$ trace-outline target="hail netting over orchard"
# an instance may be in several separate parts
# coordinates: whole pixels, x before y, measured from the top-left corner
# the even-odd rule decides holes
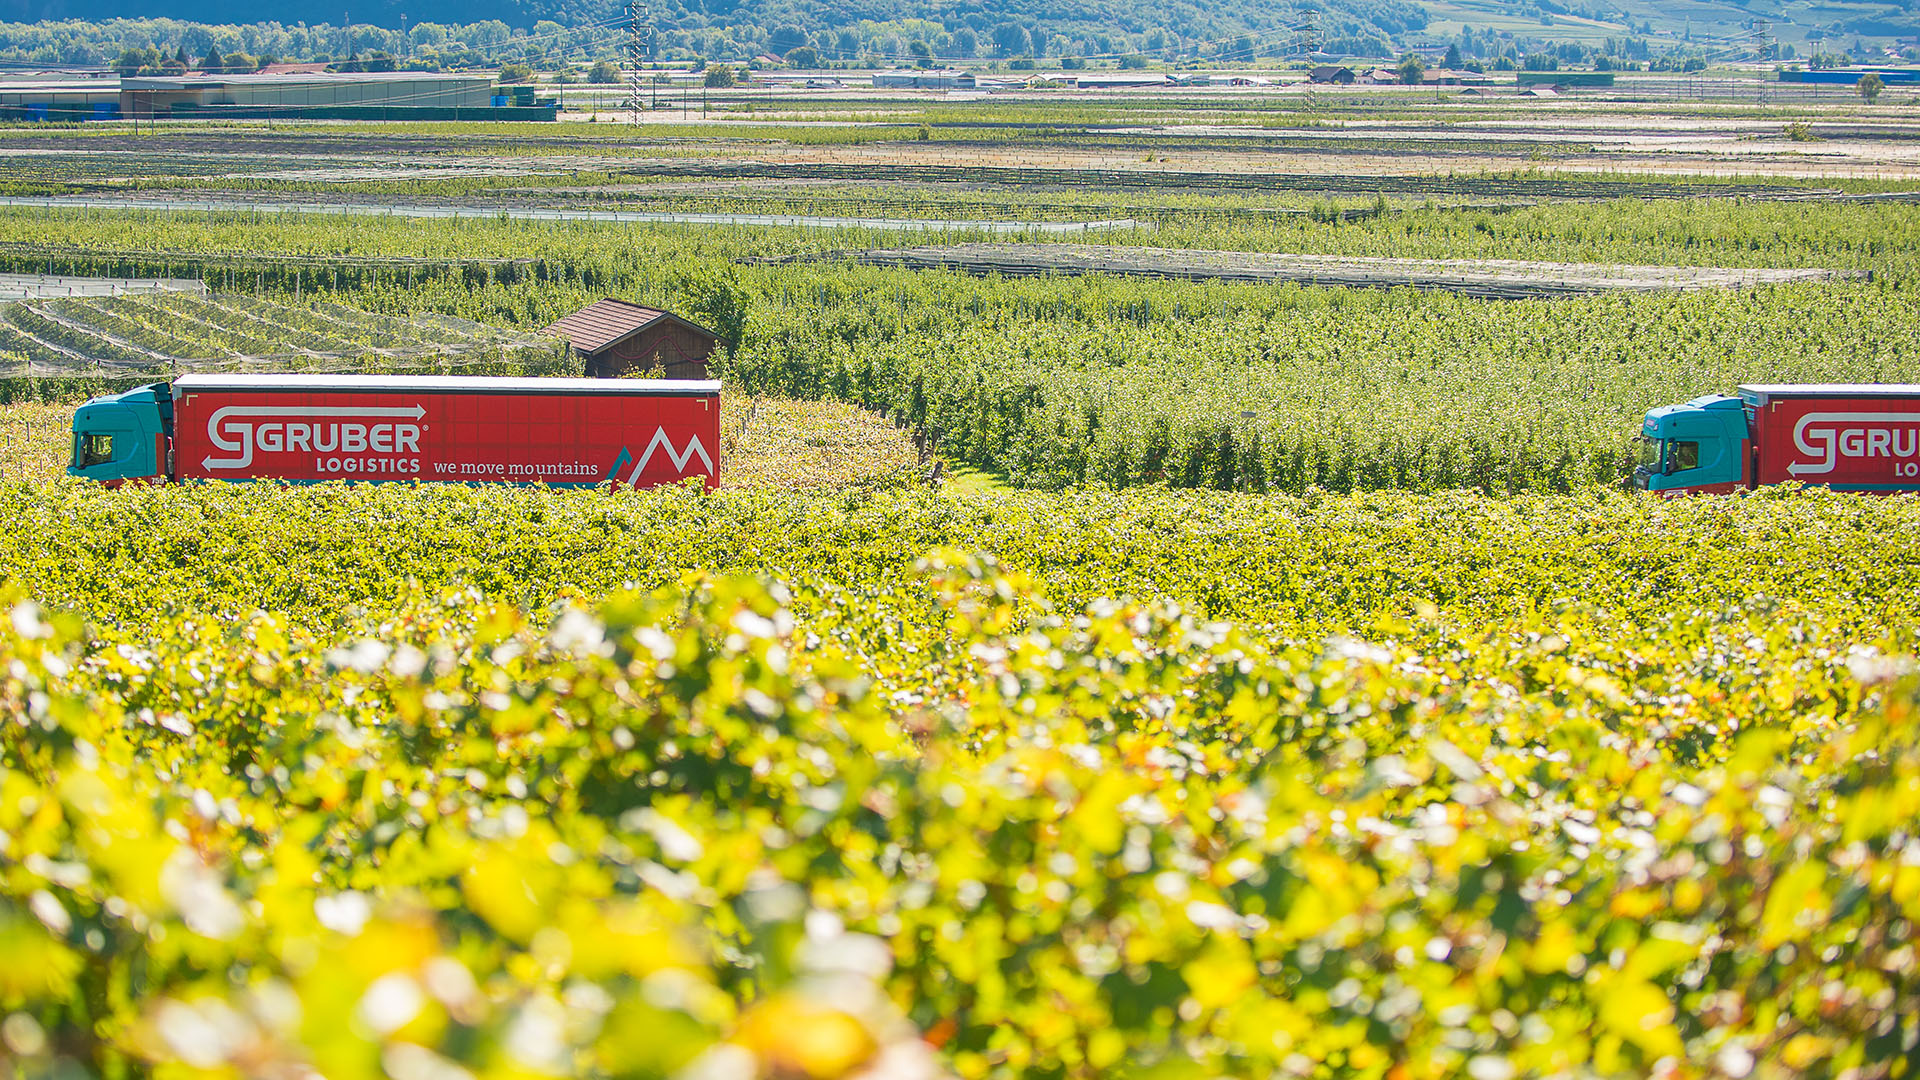
[[[403,317],[377,314],[331,301],[289,303],[238,293],[206,293],[181,288],[146,293],[0,302],[0,377],[55,377],[169,374],[185,371],[568,370],[564,348],[545,338],[444,315],[422,313]]]

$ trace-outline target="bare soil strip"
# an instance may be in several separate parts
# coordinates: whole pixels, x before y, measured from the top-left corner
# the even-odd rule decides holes
[[[681,213],[518,208],[466,207],[455,205],[411,205],[352,202],[289,202],[233,197],[160,197],[138,198],[79,196],[0,197],[0,206],[46,208],[205,212],[284,213],[385,216],[407,218],[501,218],[532,221],[806,227],[920,231],[956,231],[1069,233],[1133,227],[1131,220],[1013,222],[867,218],[764,214]]]
[[[1857,272],[1818,268],[1771,269],[1629,265],[1486,259],[1428,260],[1381,257],[1251,253],[1035,243],[1031,244],[969,244],[824,253],[768,261],[846,261],[914,269],[956,269],[971,273],[1013,276],[1112,274],[1225,281],[1278,282],[1365,287],[1406,286],[1497,298],[1527,298],[1621,291],[1681,290],[1742,287],[1862,276]]]
[[[884,165],[889,182],[980,183],[1019,188],[1046,187],[1286,192],[1325,195],[1407,195],[1503,197],[1558,199],[1656,199],[1741,198],[1791,200],[1838,198],[1843,194],[1835,189],[1726,181],[1672,182],[1661,180],[1617,180],[1561,175],[1514,176],[1336,172],[1196,171],[1160,167],[1112,168],[1095,165],[1062,167],[931,164],[887,161]],[[724,179],[860,181],[873,179],[878,162],[813,161],[662,161],[620,165],[611,171],[635,176]]]

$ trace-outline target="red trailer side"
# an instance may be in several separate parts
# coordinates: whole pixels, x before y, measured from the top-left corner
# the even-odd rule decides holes
[[[1754,479],[1759,485],[1795,481],[1857,491],[1891,491],[1920,489],[1920,385],[1808,385],[1749,385],[1738,388],[1757,447]]]
[[[344,375],[188,375],[172,385],[173,438],[171,475],[177,479],[278,479],[292,482],[429,480],[589,486],[607,482],[646,487],[700,475],[712,489],[719,483],[719,383],[705,381]]]

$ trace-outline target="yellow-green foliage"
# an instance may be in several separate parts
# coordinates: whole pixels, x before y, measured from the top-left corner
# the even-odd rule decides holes
[[[1913,687],[1899,680],[1920,619],[1908,574],[1920,503],[1807,493],[1666,505],[1616,496],[1498,501],[1476,497],[936,496],[185,488],[104,493],[66,484],[7,491],[0,639],[0,1051],[32,1071],[66,1060],[111,1075],[486,1076],[1044,1076],[1697,1074],[1896,1076],[1920,1037],[1920,881],[1911,832],[1920,804]]]
[[[908,431],[852,404],[828,400],[802,400],[729,396],[722,417],[722,482],[731,487],[790,489],[910,483],[917,479],[918,455]]]
[[[74,405],[68,404],[51,405],[33,402],[13,402],[0,406],[0,479],[40,481],[54,479],[62,475],[71,456],[71,418]]]

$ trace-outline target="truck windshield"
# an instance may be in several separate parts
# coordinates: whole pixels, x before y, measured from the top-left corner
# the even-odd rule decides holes
[[[1664,454],[1664,441],[1643,436],[1638,439],[1635,465],[1656,472],[1660,471]]]
[[[110,462],[114,459],[114,436],[110,434],[87,434],[76,437],[76,446],[75,467],[83,469]]]

